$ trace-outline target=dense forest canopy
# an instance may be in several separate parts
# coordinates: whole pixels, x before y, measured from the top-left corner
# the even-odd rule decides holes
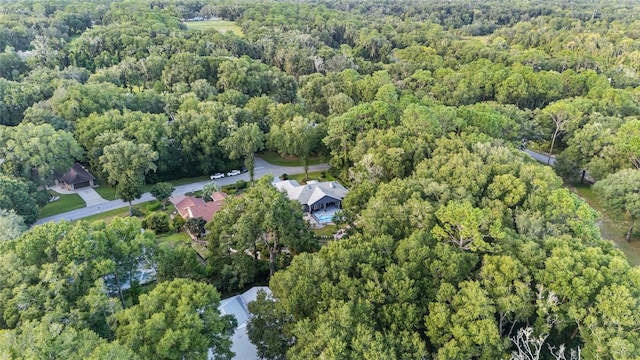
[[[0,354],[9,358],[39,358],[51,355],[71,359],[133,358],[202,359],[211,347],[219,358],[230,358],[229,338],[235,321],[216,312],[220,291],[237,291],[271,273],[272,296],[253,303],[249,335],[264,358],[403,359],[629,359],[640,358],[640,270],[597,231],[598,213],[562,186],[563,181],[595,181],[607,207],[629,221],[628,240],[637,236],[634,224],[640,214],[640,5],[634,1],[350,1],[138,0],[116,1],[0,1]],[[347,238],[317,248],[296,207],[262,179],[240,198],[228,200],[219,217],[207,226],[209,262],[205,270],[187,244],[161,246],[152,231],[139,232],[140,227],[160,229],[159,220],[127,218],[110,222],[46,224],[32,227],[48,197],[45,187],[78,160],[115,188],[118,197],[129,202],[142,194],[142,184],[162,182],[220,172],[245,164],[253,177],[254,153],[263,149],[308,160],[311,155],[329,155],[332,173],[351,190],[343,203],[341,225],[348,228]],[[154,263],[159,274],[156,287],[145,294],[128,291],[134,303],[126,303],[123,288],[106,291],[103,278],[130,275],[139,261]],[[527,141],[556,156],[556,170],[538,164],[516,148]],[[216,30],[217,21],[234,22],[238,32]],[[196,28],[189,19],[209,19]],[[253,255],[230,251],[230,244]]]

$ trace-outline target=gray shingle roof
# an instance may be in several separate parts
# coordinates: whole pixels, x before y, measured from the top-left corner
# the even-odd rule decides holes
[[[286,191],[289,198],[297,201],[304,205],[311,206],[326,196],[337,200],[341,200],[345,197],[348,190],[339,183],[335,181],[327,182],[310,182],[306,185],[300,185],[296,180],[286,180],[282,181],[274,182],[274,185],[277,189]]]
[[[73,185],[93,180],[96,178],[86,170],[82,165],[78,163],[74,163],[70,170],[59,177],[67,184]]]

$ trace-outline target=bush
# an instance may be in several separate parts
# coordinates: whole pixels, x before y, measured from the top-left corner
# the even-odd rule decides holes
[[[324,171],[322,171],[320,175],[320,176],[322,179],[326,178],[326,172]]]
[[[172,225],[175,231],[177,232],[181,231],[181,230],[185,224],[185,221],[183,217],[178,214],[173,218],[172,223]]]
[[[151,212],[145,217],[144,221],[147,228],[153,230],[158,234],[166,233],[170,230],[169,223],[169,219],[168,215],[162,212]]]
[[[248,184],[246,181],[242,180],[238,180],[235,184],[235,185],[236,190],[241,190],[247,188]]]
[[[132,211],[132,216],[136,217],[140,217],[144,215],[142,211],[139,209],[134,207]]]
[[[288,174],[284,173],[280,176],[281,181],[282,180],[288,180]]]
[[[163,206],[159,203],[153,203],[146,205],[146,210],[150,212],[153,212],[158,210]]]

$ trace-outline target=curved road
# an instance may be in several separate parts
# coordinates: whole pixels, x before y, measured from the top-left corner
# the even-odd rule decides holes
[[[75,220],[108,211],[118,209],[129,205],[120,199],[107,202],[59,214],[38,220],[35,224],[40,224],[52,221],[57,222],[63,220]],[[254,178],[257,179],[269,174],[272,174],[276,178],[284,173],[289,174],[296,174],[303,173],[305,169],[301,166],[293,167],[273,165],[256,156],[255,161],[255,171]],[[212,181],[219,186],[229,185],[241,180],[249,181],[249,176],[247,172],[240,175],[213,180],[205,181],[183,185],[175,186],[174,194],[183,194],[200,190],[208,183]],[[138,204],[144,202],[151,201],[155,199],[150,193],[144,193],[141,198],[133,201],[132,204]],[[329,170],[329,164],[309,165],[309,172],[316,171]]]
[[[524,149],[523,151],[531,156],[536,160],[544,164],[547,164],[549,157],[548,155],[543,154],[532,151],[528,149]],[[555,167],[556,163],[555,156],[551,156],[551,158],[549,164],[551,167]]]

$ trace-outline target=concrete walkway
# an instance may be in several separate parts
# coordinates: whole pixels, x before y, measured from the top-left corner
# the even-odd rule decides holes
[[[52,221],[57,222],[63,220],[74,220],[129,206],[128,203],[121,200],[108,201],[101,198],[103,202],[96,199],[88,199],[92,202],[92,206],[87,203],[87,207],[55,215],[38,220],[35,224],[40,224]],[[266,175],[270,174],[277,178],[284,173],[289,174],[299,174],[304,172],[303,166],[290,167],[273,165],[256,156],[255,163],[255,171],[254,178],[258,179]],[[250,181],[248,173],[244,173],[240,175],[213,180],[198,182],[190,184],[175,186],[174,196],[176,196],[195,191],[202,190],[205,185],[211,182],[215,182],[220,187],[234,183],[240,180]],[[138,199],[133,201],[132,204],[138,204],[156,199],[149,193],[145,193]],[[328,164],[317,165],[309,166],[309,172],[316,171],[324,171],[330,169]],[[90,189],[94,192],[96,190]]]

